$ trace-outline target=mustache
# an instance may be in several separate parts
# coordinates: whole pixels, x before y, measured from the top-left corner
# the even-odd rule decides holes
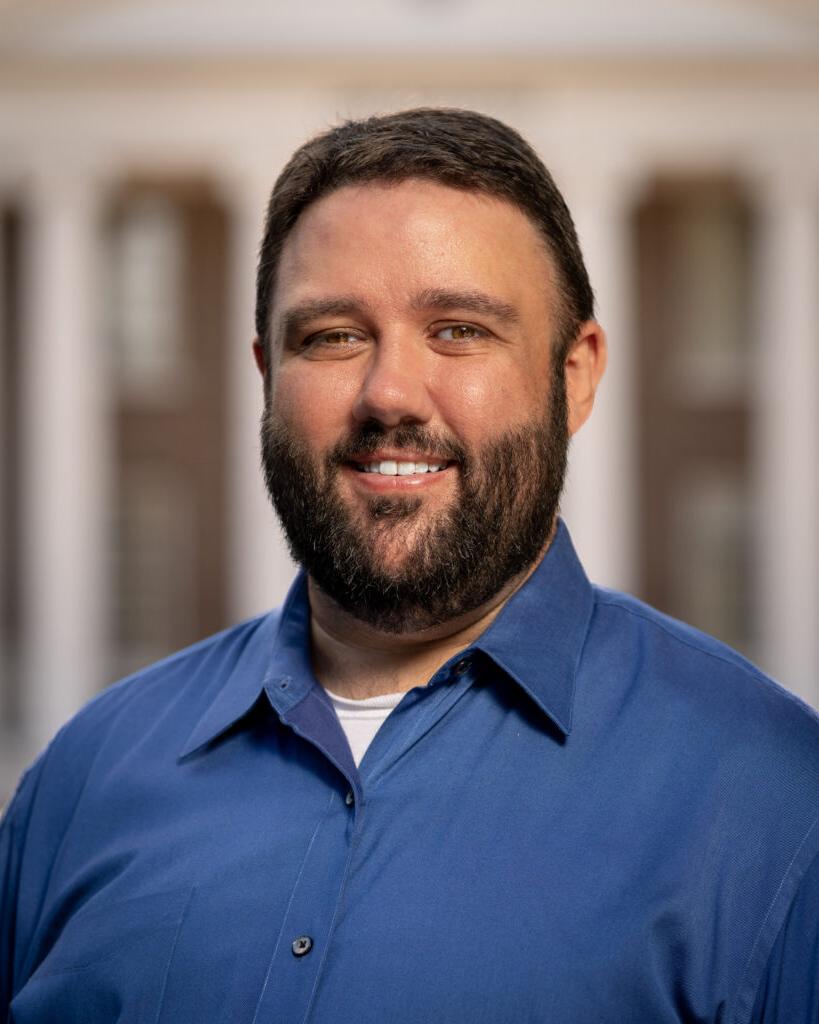
[[[337,443],[327,456],[327,466],[336,466],[350,461],[356,455],[372,454],[380,448],[411,449],[424,452],[447,461],[456,461],[464,467],[468,466],[470,460],[467,450],[455,440],[442,434],[431,431],[417,424],[405,424],[394,427],[385,427],[377,422],[365,423],[348,436]]]

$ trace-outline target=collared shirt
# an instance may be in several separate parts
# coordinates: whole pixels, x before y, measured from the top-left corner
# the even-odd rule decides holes
[[[126,1022],[258,1024],[548,1021],[552,1024],[818,1021],[817,949],[819,930],[819,725],[814,714],[727,648],[629,598],[589,585],[562,524],[545,559],[480,639],[403,698],[356,767],[327,696],[311,672],[306,581],[297,580],[283,609],[207,640],[104,692],[64,729],[23,781],[5,819],[0,840],[3,927],[0,942],[0,1002],[16,1024]]]

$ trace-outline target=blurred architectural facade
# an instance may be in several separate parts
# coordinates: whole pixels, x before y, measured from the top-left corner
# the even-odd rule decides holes
[[[257,437],[262,393],[250,355],[255,264],[266,198],[283,161],[302,140],[338,119],[424,103],[481,108],[513,124],[536,146],[564,190],[576,221],[612,349],[610,366],[593,419],[574,443],[563,511],[591,578],[630,591],[736,646],[806,700],[819,705],[819,406],[819,16],[796,4],[636,4],[612,13],[592,3],[570,15],[557,3],[521,3],[512,17],[481,1],[314,4],[302,11],[271,11],[270,4],[123,3],[0,4],[0,801],[23,765],[76,708],[116,677],[280,601],[294,572],[261,485]]]

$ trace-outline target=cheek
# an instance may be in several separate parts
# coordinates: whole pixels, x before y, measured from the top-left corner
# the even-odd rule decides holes
[[[271,390],[271,406],[274,414],[288,422],[292,422],[298,415],[299,411],[306,405],[309,398],[309,392],[298,378],[283,371],[279,371],[273,378]]]
[[[481,372],[461,374],[443,384],[439,406],[451,427],[464,438],[481,441],[486,435],[517,425],[530,422],[533,417],[542,415],[547,394],[541,393],[533,381],[518,373],[489,373]]]
[[[356,394],[354,383],[348,376],[331,373],[325,365],[316,367],[302,364],[279,367],[272,381],[271,400],[273,415],[285,423],[297,434],[320,445],[324,443],[334,444],[338,439],[339,431],[348,426],[352,404]]]

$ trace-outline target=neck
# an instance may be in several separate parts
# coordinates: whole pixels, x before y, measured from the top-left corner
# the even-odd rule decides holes
[[[322,591],[310,577],[308,587],[311,615],[311,649],[314,674],[323,685],[339,695],[353,699],[403,692],[426,683],[442,665],[460,651],[465,649],[487,629],[512,595],[528,578],[540,562],[551,541],[551,534],[539,558],[524,572],[513,578],[491,599],[473,611],[428,629],[406,634],[386,633],[352,616]]]

